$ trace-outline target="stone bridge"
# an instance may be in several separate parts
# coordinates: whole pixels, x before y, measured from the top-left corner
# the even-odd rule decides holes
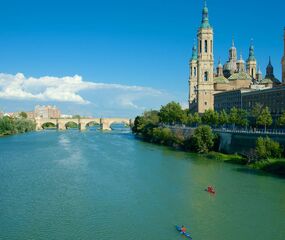
[[[35,118],[36,125],[36,129],[38,130],[42,130],[45,123],[51,123],[55,125],[58,130],[65,130],[67,129],[66,124],[70,122],[73,122],[77,124],[79,129],[83,131],[84,130],[85,130],[88,125],[92,123],[99,124],[101,129],[104,130],[111,130],[111,125],[114,123],[122,123],[131,126],[133,122],[132,123],[132,119],[124,118],[65,118],[51,119],[47,119],[37,118],[36,120]]]

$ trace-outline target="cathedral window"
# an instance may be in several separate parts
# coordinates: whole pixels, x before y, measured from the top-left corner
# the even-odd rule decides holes
[[[196,67],[194,67],[194,75],[196,78],[197,70],[196,72]]]
[[[200,39],[199,44],[199,51],[201,54],[202,50],[202,41]]]
[[[204,49],[205,53],[209,52],[208,51],[208,42],[209,41],[205,40]]]
[[[204,81],[208,81],[208,72],[205,72],[204,75]]]

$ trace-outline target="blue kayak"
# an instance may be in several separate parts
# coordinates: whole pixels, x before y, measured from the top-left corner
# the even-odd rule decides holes
[[[176,225],[176,228],[178,232],[179,230],[180,234],[182,234],[186,237],[190,239],[192,239],[192,238],[189,233],[184,232],[186,233],[181,232],[181,228],[180,226]]]

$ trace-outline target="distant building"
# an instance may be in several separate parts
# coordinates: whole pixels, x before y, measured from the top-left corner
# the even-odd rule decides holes
[[[29,111],[31,112],[26,112],[28,120],[29,119],[34,119],[35,117],[35,112],[33,111]]]
[[[36,118],[48,118],[46,119],[55,118],[60,118],[61,114],[59,109],[55,106],[49,106],[51,105],[46,106],[42,106],[38,105],[36,107],[35,105],[34,116]]]
[[[214,94],[214,107],[215,111],[219,111],[224,110],[228,111],[234,107],[238,108],[242,108],[250,112],[255,105],[259,104],[265,107],[269,107],[271,114],[275,117],[280,116],[285,110],[285,86],[279,86],[281,87],[270,88],[259,90],[252,90],[244,89],[232,91],[228,91]]]
[[[4,113],[2,112],[0,112],[0,118],[4,116]]]

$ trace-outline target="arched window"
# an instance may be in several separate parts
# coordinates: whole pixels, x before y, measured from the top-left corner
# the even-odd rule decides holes
[[[254,77],[253,74],[254,76],[253,72],[253,69],[251,69],[251,76]]]
[[[204,49],[206,54],[208,51],[208,42],[209,41],[205,40]]]
[[[208,81],[208,72],[205,72],[204,75],[204,81]]]
[[[196,70],[196,67],[194,67],[194,74],[195,78],[197,74]]]
[[[200,39],[199,44],[199,53],[203,52],[202,51],[202,41]]]

